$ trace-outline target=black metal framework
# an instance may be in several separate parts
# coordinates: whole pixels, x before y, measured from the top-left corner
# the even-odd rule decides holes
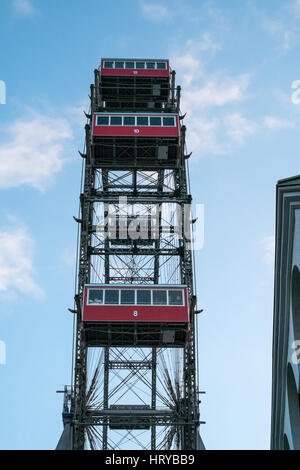
[[[96,106],[103,110],[104,108],[113,111],[127,111],[131,112],[142,111],[161,111],[170,112],[175,110],[179,110],[179,101],[175,101],[175,71],[171,72],[170,77],[146,77],[106,76],[101,76],[99,70],[95,70],[95,78]],[[177,99],[180,95],[180,87],[177,87]]]
[[[167,161],[158,161],[155,148],[159,144],[151,142],[151,152],[135,138],[124,141],[121,165],[116,142],[113,138],[108,142],[92,141],[91,130],[93,113],[103,110],[105,96],[105,110],[134,110],[144,108],[149,109],[148,98],[160,112],[179,110],[180,102],[180,87],[175,91],[175,71],[171,75],[170,83],[163,83],[163,96],[149,95],[154,79],[150,80],[142,93],[142,81],[138,82],[134,77],[112,81],[102,80],[99,71],[95,71],[95,84],[91,86],[91,105],[90,122],[86,126],[86,149],[84,155],[84,181],[80,198],[81,216],[76,220],[80,225],[79,262],[77,291],[75,296],[76,306],[76,324],[74,370],[74,382],[72,389],[70,410],[72,415],[73,449],[181,449],[190,450],[197,449],[199,420],[196,360],[195,317],[196,298],[194,293],[191,242],[191,196],[188,191],[185,146],[185,127],[181,126],[180,144]],[[116,331],[109,328],[104,331],[100,326],[92,331],[82,322],[83,286],[90,283],[146,284],[187,284],[190,302],[190,332],[187,342],[184,336],[181,348],[166,348],[159,342],[160,332],[159,325],[136,325],[136,342],[132,341],[132,334],[127,335],[127,326],[120,324]],[[152,240],[129,239],[125,244],[109,237],[108,219],[114,215],[118,217],[137,215],[151,216],[155,223],[155,231]],[[102,347],[97,347],[97,334],[102,335]]]

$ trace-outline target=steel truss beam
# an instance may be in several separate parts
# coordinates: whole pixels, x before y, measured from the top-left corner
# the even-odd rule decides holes
[[[98,69],[94,71],[95,77],[94,96],[94,111],[104,111],[108,109],[112,111],[126,110],[130,112],[139,111],[149,112],[149,103],[152,106],[154,111],[175,112],[180,110],[180,87],[175,88],[175,71],[172,71],[170,79],[149,77],[132,77],[130,84],[127,77],[101,77]],[[160,85],[159,93],[153,93],[153,85]],[[162,107],[164,102],[165,108]]]
[[[128,411],[105,409],[99,412],[93,411],[87,413],[84,423],[85,426],[90,425],[99,425],[108,420],[106,419],[112,418],[116,419],[115,424],[117,424],[117,419],[119,418],[119,422],[123,424],[127,419],[128,425],[132,426],[136,425],[137,427],[142,420],[147,421],[151,424],[157,426],[168,426],[172,425],[181,426],[185,426],[185,421],[183,417],[178,415],[178,413],[167,410],[163,411],[153,410],[134,410]]]
[[[102,202],[110,204],[117,204],[120,197],[127,197],[128,203],[135,204],[137,203],[142,204],[155,204],[168,203],[187,204],[191,204],[192,200],[190,195],[183,195],[178,192],[171,194],[166,193],[158,194],[153,194],[153,192],[142,192],[135,194],[131,192],[127,191],[121,192],[122,191],[108,193],[101,192],[97,191],[99,192],[93,194],[89,197],[89,201],[94,203],[98,202]]]
[[[160,249],[144,248],[136,247],[136,249],[132,248],[109,248],[105,249],[90,247],[89,254],[94,255],[131,255],[135,254],[149,256],[176,256],[180,255],[182,251],[181,247],[173,249]]]
[[[109,361],[108,364],[109,369],[121,369],[136,370],[151,369],[152,367],[152,362],[150,361]]]

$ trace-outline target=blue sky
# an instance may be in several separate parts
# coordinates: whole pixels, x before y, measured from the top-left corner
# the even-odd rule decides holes
[[[299,174],[299,144],[300,106],[292,101],[292,83],[299,77],[300,0],[239,1],[235,0],[194,1],[138,0],[105,2],[101,0],[2,0],[0,7],[0,79],[6,83],[6,103],[0,105],[0,340],[6,343],[7,365],[0,365],[0,445],[2,449],[54,449],[61,431],[61,397],[54,392],[70,381],[72,320],[67,308],[73,304],[76,226],[72,218],[78,211],[81,160],[76,150],[82,149],[85,123],[82,110],[88,108],[89,86],[101,57],[169,58],[182,88],[182,112],[186,112],[188,150],[194,153],[189,161],[194,203],[205,204],[205,244],[196,254],[197,292],[200,306],[205,309],[199,322],[200,384],[206,392],[202,399],[201,416],[207,423],[202,428],[203,439],[208,449],[265,449],[269,447],[270,419],[275,186],[278,179]]]

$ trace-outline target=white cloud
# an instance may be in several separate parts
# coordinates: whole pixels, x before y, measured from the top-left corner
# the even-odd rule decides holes
[[[203,70],[202,64],[201,64],[200,60],[190,53],[187,53],[183,55],[175,55],[171,57],[170,62],[178,75],[179,75],[182,81],[182,85],[189,87],[192,81],[202,76]]]
[[[60,171],[64,162],[62,156],[65,144],[69,140],[73,137],[71,128],[65,119],[53,118],[39,115],[35,115],[30,119],[19,119],[6,128],[6,141],[2,136],[0,147],[0,188],[16,187],[22,185],[27,185],[38,189],[43,190],[47,187],[53,175]]]
[[[198,113],[195,105],[191,118],[187,117],[188,136],[187,141],[189,151],[197,151],[198,155],[207,154],[222,155],[231,152],[234,145],[242,145],[249,136],[256,134],[267,128],[273,131],[284,129],[291,129],[295,127],[294,123],[286,120],[280,119],[274,116],[266,116],[257,123],[245,117],[241,112],[227,113],[220,114],[214,113],[212,118],[209,112],[203,113]]]
[[[208,154],[219,155],[224,153],[224,147],[218,138],[218,132],[220,131],[221,123],[219,119],[215,118],[213,119],[209,118],[197,117],[197,119],[192,120],[188,127],[187,142],[189,151],[197,151],[197,155],[203,155]]]
[[[182,99],[181,108],[183,112],[187,112],[187,121],[189,133],[188,143],[190,150],[197,150],[198,155],[205,154],[221,155],[229,152],[233,145],[242,144],[245,138],[249,135],[254,133],[256,129],[255,125],[244,117],[241,113],[235,112],[226,112],[226,106],[236,104],[245,99],[245,93],[250,81],[250,76],[245,74],[234,77],[226,76],[222,78],[209,77],[202,83],[203,79],[198,75],[197,79],[191,70],[191,75],[195,81],[189,86],[186,79],[186,87],[183,92]],[[192,68],[192,55],[189,60]]]
[[[243,112],[237,107],[247,98],[247,91],[252,76],[248,73],[233,75],[219,71],[211,73],[205,69],[204,53],[214,54],[221,48],[208,33],[204,33],[199,40],[188,40],[184,45],[184,52],[181,54],[177,52],[173,54],[171,61],[172,67],[174,66],[177,76],[177,82],[184,86],[181,101],[181,109],[183,113],[187,113],[186,122],[188,130],[188,136],[187,140],[189,151],[196,151],[198,155],[209,154],[222,155],[230,152],[234,146],[241,145],[249,135],[254,134],[258,128],[256,124],[245,117]]]
[[[271,236],[267,236],[262,239],[262,243],[264,251],[264,255],[263,258],[266,263],[270,266],[272,267],[274,266],[275,252],[275,237],[276,236],[272,235]]]
[[[66,110],[67,117],[71,120],[74,125],[79,127],[84,127],[87,121],[87,119],[84,113],[85,111],[88,115],[90,111],[90,103],[88,99],[84,99],[79,105],[71,106],[67,107]]]
[[[256,124],[247,119],[239,113],[234,113],[226,116],[224,120],[224,124],[226,131],[227,135],[229,136],[231,140],[239,144],[241,144],[247,136],[255,133],[257,129]]]
[[[261,23],[261,27],[271,36],[277,39],[278,43],[277,47],[281,52],[286,53],[292,46],[294,39],[295,32],[291,29],[290,25],[287,26],[282,22],[278,20],[267,17],[263,14],[261,14],[262,18]]]
[[[142,6],[142,11],[145,17],[150,20],[153,21],[160,21],[168,17],[168,11],[166,7],[164,5],[160,4],[146,3],[142,3],[141,8]]]
[[[75,245],[69,245],[64,248],[60,255],[60,258],[66,267],[70,268],[75,269],[76,265],[76,249],[77,249]]]
[[[25,229],[19,226],[18,228],[14,229],[0,231],[0,292],[5,292],[11,289],[15,289],[22,293],[32,294],[37,297],[43,297],[43,290],[38,286],[33,277],[34,272],[32,259],[33,257],[33,241]]]
[[[296,15],[296,16],[300,16],[300,0],[294,0],[293,9],[293,10]]]
[[[281,119],[275,116],[265,116],[264,121],[264,123],[267,128],[276,130],[290,128],[294,128],[295,126],[293,122],[286,120]]]
[[[187,40],[184,47],[185,51],[183,54],[179,52],[173,53],[170,60],[172,66],[180,76],[182,85],[189,87],[193,81],[196,82],[203,76],[204,68],[202,62],[202,54],[205,52],[209,52],[213,54],[221,48],[220,44],[215,42],[209,33],[204,32],[199,40]]]
[[[12,3],[16,13],[22,16],[31,16],[35,13],[35,9],[32,4],[31,1],[32,0],[13,0]]]
[[[199,51],[207,51],[212,53],[213,54],[217,52],[217,51],[221,49],[221,45],[215,41],[212,37],[210,33],[206,32],[205,31],[202,35],[200,40],[187,40],[186,44],[187,48],[191,48],[196,49]]]
[[[191,120],[188,126],[188,133],[187,140],[189,151],[197,151],[197,154],[201,155],[205,154],[222,155],[228,153],[234,145],[241,145],[248,136],[255,133],[258,130],[256,124],[246,118],[240,113],[231,113],[218,117],[212,118],[208,116],[206,117],[197,116],[197,118]]]
[[[184,91],[184,99],[183,103],[187,110],[191,110],[194,108],[200,108],[216,106],[220,107],[230,103],[241,101],[245,96],[245,91],[250,81],[250,77],[247,73],[236,77],[224,77],[219,79],[211,78],[206,81],[203,86],[195,87],[197,86],[192,87]]]

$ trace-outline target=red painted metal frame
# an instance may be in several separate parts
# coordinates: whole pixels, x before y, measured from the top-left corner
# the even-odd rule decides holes
[[[175,118],[175,126],[132,126],[128,125],[124,126],[117,126],[105,125],[107,126],[96,125],[96,121],[98,114],[94,114],[93,119],[93,136],[109,136],[132,137],[179,137],[179,131],[178,116],[174,116]],[[101,113],[101,116],[111,115],[109,114]],[[162,117],[162,114],[157,114],[158,117]],[[121,112],[120,114],[116,114],[116,116],[122,116]],[[137,114],[133,114],[133,116],[140,116]],[[168,118],[168,115],[164,116]]]
[[[103,286],[99,285],[94,286],[85,286],[84,298],[83,319],[84,322],[153,322],[158,323],[162,322],[183,323],[189,323],[189,306],[188,302],[187,289],[182,287],[166,287],[158,286],[157,289],[184,289],[185,306],[139,305],[87,305],[87,293],[89,288],[94,289],[98,287],[103,289]],[[112,286],[104,286],[107,288],[114,289],[155,289],[155,286],[142,286],[138,287],[134,286],[122,287],[116,287]]]

